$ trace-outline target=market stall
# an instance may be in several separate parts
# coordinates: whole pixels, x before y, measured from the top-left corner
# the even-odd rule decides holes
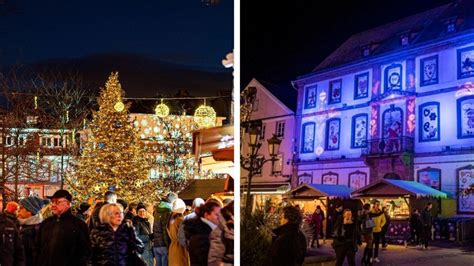
[[[359,199],[364,203],[373,203],[376,199],[381,203],[381,207],[387,207],[390,216],[392,220],[386,236],[388,241],[400,243],[407,238],[409,232],[409,217],[413,209],[423,210],[427,202],[433,203],[432,213],[435,218],[439,213],[439,202],[436,198],[446,198],[447,194],[420,183],[412,181],[385,179],[381,179],[357,190],[351,193],[351,197],[355,199]]]
[[[306,217],[309,217],[315,210],[317,206],[320,206],[325,215],[325,220],[323,223],[323,227],[326,234],[332,231],[333,215],[335,211],[335,207],[337,203],[342,202],[344,207],[352,210],[355,216],[360,203],[359,200],[350,199],[352,189],[346,186],[339,185],[317,184],[303,184],[290,191],[285,194],[285,199],[293,205],[299,205]]]

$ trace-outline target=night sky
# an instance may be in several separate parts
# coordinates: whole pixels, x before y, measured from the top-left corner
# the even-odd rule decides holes
[[[78,1],[50,0],[43,1],[31,0],[0,0],[0,66],[16,64],[29,65],[67,65],[80,70],[87,77],[101,78],[103,84],[108,74],[115,69],[121,71],[124,82],[140,91],[136,96],[144,96],[162,92],[152,91],[145,92],[151,88],[139,88],[139,84],[129,81],[134,79],[148,80],[156,87],[166,87],[166,89],[182,89],[199,90],[196,76],[202,75],[204,87],[206,78],[221,80],[220,84],[212,84],[217,89],[232,89],[232,71],[223,67],[221,61],[233,48],[233,0],[221,0],[217,6],[204,7],[200,0],[176,0],[172,1],[138,0],[131,1],[87,0]],[[162,84],[153,77],[167,70],[174,73],[168,73]],[[190,72],[193,77],[188,79],[196,83],[188,86],[183,81]],[[144,71],[132,71],[138,68]]]
[[[324,8],[321,1],[292,1],[272,2],[273,5],[264,5],[265,1],[241,1],[241,52],[241,88],[245,87],[253,77],[288,87],[291,81],[302,75],[308,74],[326,57],[353,34],[363,31],[451,2],[447,0],[396,0],[392,0],[324,1]]]

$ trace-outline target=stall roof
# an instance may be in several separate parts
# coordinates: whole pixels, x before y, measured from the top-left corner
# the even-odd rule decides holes
[[[229,176],[225,179],[198,179],[191,181],[190,185],[178,194],[180,198],[185,201],[192,200],[198,197],[205,199],[209,198],[212,194],[216,193],[233,191],[233,178]]]
[[[286,194],[292,197],[308,197],[306,198],[315,197],[325,197],[346,198],[350,198],[351,193],[353,190],[346,186],[340,185],[318,184],[303,184],[288,192]]]
[[[364,187],[357,190],[352,193],[352,197],[358,198],[359,197],[368,197],[376,196],[380,197],[401,196],[408,195],[416,197],[435,197],[446,198],[447,194],[438,190],[432,188],[426,185],[413,181],[400,180],[386,179],[381,179]]]

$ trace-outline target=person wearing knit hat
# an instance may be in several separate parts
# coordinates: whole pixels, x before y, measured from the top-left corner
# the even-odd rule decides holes
[[[187,222],[187,221],[191,220],[197,216],[196,211],[196,209],[200,208],[201,206],[205,204],[205,201],[201,198],[198,197],[193,200],[192,207],[192,211],[184,217],[184,221],[181,224],[178,231],[178,236],[179,242],[182,246],[187,247],[189,243],[187,239],[186,239],[184,227],[186,226]]]
[[[20,207],[20,211],[23,209],[31,213],[31,215],[36,215],[42,208],[44,204],[43,205],[43,200],[40,198],[35,196],[31,196],[20,200],[19,204],[21,208]]]
[[[183,214],[186,208],[186,206],[183,200],[178,198],[178,199],[175,200],[172,205],[172,212],[174,213],[178,213]]]
[[[39,233],[39,225],[43,222],[43,218],[40,212],[43,206],[43,201],[41,198],[34,196],[30,196],[19,201],[20,208],[18,214],[18,218],[20,226],[20,233],[23,244],[24,249],[26,258],[26,265],[34,265],[33,259],[35,254],[34,251],[35,236]]]
[[[167,230],[169,234],[171,241],[169,248],[169,265],[189,265],[189,256],[187,250],[179,243],[178,236],[179,228],[181,224],[184,220],[183,214],[186,208],[186,206],[183,200],[178,198],[173,201],[172,206],[172,214],[170,219],[167,225]]]
[[[81,220],[85,222],[89,217],[90,216],[91,208],[90,210],[91,205],[90,204],[86,202],[82,202],[79,206],[77,212],[76,217],[80,218]]]
[[[4,212],[7,218],[11,221],[16,225],[19,226],[17,216],[19,208],[19,204],[13,201],[9,201],[11,202],[8,202],[5,208]]]

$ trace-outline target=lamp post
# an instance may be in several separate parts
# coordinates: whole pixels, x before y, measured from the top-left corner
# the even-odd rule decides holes
[[[268,152],[271,158],[267,159],[263,156],[258,154],[260,148],[262,144],[260,141],[261,127],[261,121],[250,121],[242,125],[245,127],[248,140],[249,154],[248,152],[247,157],[241,156],[241,166],[244,170],[248,171],[247,178],[247,191],[245,209],[245,215],[249,214],[251,210],[252,201],[251,200],[251,185],[253,176],[261,169],[265,163],[270,161],[274,163],[278,154],[281,141],[275,134],[273,137],[267,140],[268,148]]]

